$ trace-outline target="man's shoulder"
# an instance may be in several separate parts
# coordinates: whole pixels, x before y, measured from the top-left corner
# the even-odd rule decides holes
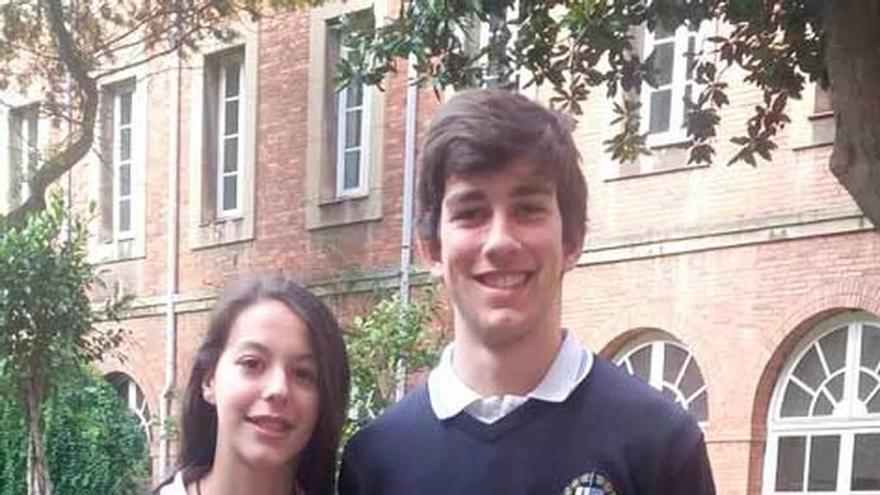
[[[604,358],[596,356],[593,368],[576,396],[582,405],[589,410],[591,417],[604,419],[606,423],[630,427],[635,432],[651,430],[657,433],[679,431],[683,429],[697,429],[696,423],[686,410],[653,388],[643,380],[626,373]]]

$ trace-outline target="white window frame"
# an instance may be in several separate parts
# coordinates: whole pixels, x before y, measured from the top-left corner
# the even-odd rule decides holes
[[[367,195],[368,191],[370,145],[370,126],[371,118],[370,111],[371,105],[370,98],[371,92],[368,87],[361,85],[361,106],[348,108],[348,99],[351,92],[351,87],[344,88],[337,92],[337,120],[336,133],[337,137],[336,170],[336,197],[344,198]],[[359,154],[359,165],[358,184],[354,187],[345,187],[345,152],[357,150]],[[358,146],[346,147],[347,127],[350,113],[360,111],[360,142]],[[340,58],[346,57],[349,50],[340,41]],[[335,35],[339,36],[338,27],[330,27],[336,30]]]
[[[242,213],[243,192],[241,179],[242,173],[244,153],[242,138],[242,132],[244,124],[244,112],[242,106],[242,94],[245,77],[244,69],[245,65],[244,60],[239,54],[218,58],[216,68],[218,72],[217,99],[217,118],[216,155],[217,159],[216,168],[216,217],[221,219],[241,217]],[[226,104],[235,101],[238,105],[238,113],[237,132],[230,134],[226,134],[225,124],[226,120]],[[233,64],[238,66],[238,94],[229,97],[226,96],[227,70]],[[229,172],[225,171],[225,143],[226,139],[236,139],[236,150],[235,169]],[[235,180],[235,208],[225,209],[225,198],[224,180],[232,176]]]
[[[39,104],[33,104],[16,107],[10,111],[8,156],[10,167],[14,161],[12,156],[13,150],[20,154],[20,170],[15,171],[15,175],[21,180],[14,186],[18,188],[19,204],[24,202],[30,194],[30,188],[29,184],[31,169],[36,170],[39,166],[40,156],[40,133]]]
[[[624,365],[629,375],[635,376],[629,360],[632,355],[646,347],[650,348],[651,361],[648,384],[657,391],[662,391],[665,385],[676,392],[676,401],[681,407],[690,412],[684,404],[689,404],[702,394],[706,394],[707,406],[707,419],[698,421],[699,425],[704,428],[709,422],[709,403],[708,390],[702,370],[693,353],[687,346],[669,337],[665,332],[651,331],[630,343],[621,350],[614,359],[614,363],[618,366]],[[675,346],[686,353],[687,357],[682,365],[675,383],[668,383],[664,381],[665,348],[667,344]],[[689,365],[692,361],[695,363],[703,381],[702,385],[688,397],[684,396],[680,389],[680,384]]]
[[[691,97],[695,99],[698,95],[701,88],[696,82],[693,73],[691,79],[687,78],[688,64],[686,58],[689,51],[688,41],[693,35],[694,41],[694,64],[696,62],[705,38],[708,22],[705,22],[692,31],[687,24],[682,24],[675,29],[671,38],[673,45],[673,68],[671,81],[667,84],[655,88],[646,82],[642,83],[640,96],[641,100],[641,126],[640,133],[647,135],[646,142],[647,147],[659,147],[683,143],[687,141],[687,131],[685,127],[684,100],[688,85],[691,89]],[[671,90],[670,101],[670,118],[668,130],[649,134],[650,129],[651,109],[650,100],[653,93],[667,90]],[[643,60],[651,55],[657,45],[669,43],[669,38],[664,38],[658,42],[656,38],[656,32],[644,28],[644,37]],[[684,63],[674,63],[680,60]]]
[[[768,413],[767,442],[765,453],[762,495],[788,495],[792,493],[842,495],[880,495],[880,490],[851,491],[849,487],[852,476],[854,436],[861,434],[880,434],[880,414],[871,416],[857,413],[852,407],[858,400],[857,395],[858,360],[861,347],[861,327],[865,324],[880,326],[880,321],[874,316],[860,311],[833,318],[821,324],[804,338],[792,354],[780,374],[773,392]],[[844,388],[841,413],[831,416],[782,418],[781,412],[785,389],[794,370],[801,360],[821,338],[843,326],[847,326],[848,335],[845,362],[847,377]],[[798,436],[809,437],[835,434],[840,437],[837,472],[837,485],[835,491],[808,491],[806,486],[810,455],[810,441],[805,447],[804,486],[800,492],[776,491],[776,476],[779,441],[781,437]]]
[[[112,187],[113,219],[113,239],[117,241],[130,239],[134,237],[135,214],[134,193],[135,189],[134,184],[136,176],[136,150],[140,148],[135,141],[138,137],[136,126],[135,110],[136,83],[133,82],[129,84],[124,84],[112,89],[113,120],[112,141],[113,183]],[[129,134],[129,157],[126,161],[122,158],[121,133],[126,130]],[[122,97],[125,93],[129,95],[129,120],[128,124],[122,124]],[[121,223],[122,204],[127,201],[129,208],[129,224],[127,229],[123,230]],[[121,182],[122,178],[121,169],[126,166],[128,167],[129,194],[123,195]]]
[[[149,410],[149,404],[143,391],[133,379],[128,374],[120,372],[114,372],[107,376],[107,380],[111,382],[130,411],[135,415],[144,434],[149,445],[152,441],[151,429],[152,423],[152,416]],[[140,394],[140,403],[138,400],[138,394]]]

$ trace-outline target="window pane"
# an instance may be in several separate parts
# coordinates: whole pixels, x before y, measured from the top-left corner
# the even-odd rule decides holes
[[[868,413],[873,414],[880,413],[880,393],[874,393],[873,398],[870,399],[866,405]]]
[[[827,364],[832,373],[837,370],[842,369],[845,365],[846,348],[848,335],[848,327],[843,327],[832,332],[820,339],[819,344],[821,348]]]
[[[865,325],[863,328],[861,348],[861,354],[860,363],[865,367],[876,371],[880,362],[880,330],[876,327]]]
[[[223,177],[223,202],[222,207],[224,211],[233,210],[237,209],[237,176]]]
[[[684,362],[687,357],[687,353],[682,349],[674,345],[666,343],[664,346],[665,351],[664,356],[664,372],[663,379],[668,383],[675,384]]]
[[[859,434],[855,436],[853,467],[853,473],[851,483],[851,490],[880,490],[880,434]]]
[[[826,376],[815,347],[811,347],[809,351],[804,356],[797,365],[793,374],[802,381],[814,390],[817,389]]]
[[[837,472],[839,457],[840,437],[836,435],[829,436],[815,436],[811,438],[810,458],[808,482],[808,489],[811,491],[830,491],[836,489],[837,481]]]
[[[225,97],[234,97],[239,95],[239,84],[240,64],[236,62],[225,66],[224,68],[225,74]]]
[[[695,45],[695,36],[689,36],[687,50],[685,54],[686,60],[686,79],[691,81],[694,77],[694,70],[696,62]]]
[[[130,200],[126,199],[120,201],[119,206],[119,228],[120,232],[126,232],[130,230],[131,226],[131,215]]]
[[[657,86],[669,85],[672,81],[674,58],[674,43],[670,42],[655,45],[653,54],[654,58],[654,81]]]
[[[684,103],[682,106],[682,128],[686,128],[689,121],[688,113],[691,111],[689,104],[692,100],[692,89],[693,83],[685,85]]]
[[[224,141],[224,161],[223,172],[234,172],[237,170],[238,138],[226,138]]]
[[[873,392],[877,385],[877,381],[874,377],[864,371],[859,374],[859,389],[858,394],[859,400],[864,401],[868,399],[869,395]]]
[[[846,374],[842,372],[833,378],[827,383],[826,388],[832,395],[835,400],[839,402],[842,401],[845,382],[845,378]]]
[[[670,126],[671,100],[671,90],[663,90],[661,91],[655,91],[651,92],[650,103],[650,114],[649,133],[658,133],[668,131]]]
[[[776,482],[775,487],[777,491],[801,491],[803,486],[804,467],[806,438],[802,436],[797,437],[780,437],[777,458]]]
[[[363,84],[352,84],[347,90],[347,97],[346,101],[347,105],[347,108],[353,108],[362,106],[363,94]]]
[[[345,148],[348,149],[360,146],[361,142],[361,111],[350,111],[346,113],[346,127],[345,134],[346,132]]]
[[[131,157],[131,128],[121,129],[119,137],[120,138],[119,149],[119,159],[123,161],[128,161]]]
[[[27,142],[28,147],[33,149],[37,147],[38,141],[38,120],[35,114],[27,118],[28,131]]]
[[[809,409],[811,401],[811,396],[800,387],[793,382],[789,382],[786,387],[783,400],[781,412],[781,417],[809,416]]]
[[[649,381],[651,361],[650,346],[647,346],[632,354],[629,359],[633,370],[633,374],[641,378],[646,381]]]
[[[704,391],[689,403],[688,409],[697,421],[708,421],[708,404],[706,391]]]
[[[239,125],[239,105],[237,100],[225,102],[225,118],[224,135],[232,135],[238,133]]]
[[[672,37],[674,35],[675,29],[674,27],[669,27],[665,26],[661,23],[658,23],[655,28],[654,32],[654,36],[655,40],[658,39],[663,39]]]
[[[826,397],[824,393],[820,393],[814,405],[813,414],[815,416],[827,416],[832,415],[834,410],[834,406],[830,400]]]
[[[360,150],[354,150],[345,152],[345,166],[343,182],[343,189],[353,189],[359,187],[360,159]]]
[[[685,397],[689,397],[694,394],[697,390],[705,384],[695,360],[691,360],[686,369],[679,388]]]
[[[119,192],[121,196],[129,196],[131,192],[131,182],[130,165],[126,164],[119,167]]]
[[[127,125],[131,123],[132,94],[131,92],[122,92],[119,97],[120,113],[120,125]]]

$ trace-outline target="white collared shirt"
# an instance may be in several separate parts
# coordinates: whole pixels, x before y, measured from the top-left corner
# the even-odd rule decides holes
[[[563,402],[570,394],[587,376],[593,364],[593,354],[581,346],[570,332],[565,331],[564,339],[555,360],[539,384],[525,396],[506,395],[483,397],[466,385],[457,374],[452,366],[453,352],[453,344],[447,345],[443,352],[438,366],[431,371],[428,380],[429,397],[434,414],[441,420],[451,418],[463,410],[481,422],[491,424],[506,416],[531,398],[552,402]]]

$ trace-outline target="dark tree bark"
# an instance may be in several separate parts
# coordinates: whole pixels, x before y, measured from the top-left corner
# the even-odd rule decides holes
[[[830,10],[826,24],[827,45],[826,50],[826,66],[829,74],[836,129],[834,148],[830,162],[831,171],[850,194],[867,217],[880,229],[880,0],[834,0],[830,3]]]

